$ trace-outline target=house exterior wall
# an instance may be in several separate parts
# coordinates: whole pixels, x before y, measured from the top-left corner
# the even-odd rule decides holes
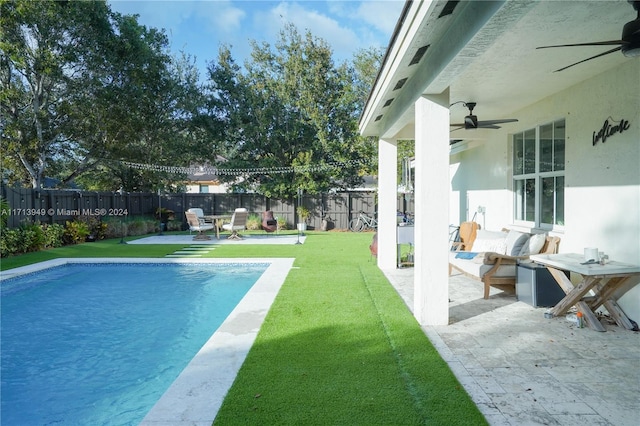
[[[640,265],[640,77],[640,60],[630,59],[620,66],[588,80],[584,81],[515,113],[520,122],[505,126],[499,130],[483,130],[487,138],[475,147],[450,156],[451,188],[450,217],[453,224],[472,218],[478,206],[486,206],[486,215],[478,214],[476,220],[488,230],[498,230],[513,223],[511,138],[505,127],[512,131],[521,131],[562,118],[566,119],[565,196],[565,226],[555,232],[562,239],[559,251],[582,253],[584,247],[597,247],[616,260]],[[636,286],[619,299],[619,304],[628,316],[636,321],[640,321],[640,286]],[[623,132],[612,135],[603,142],[593,143],[594,133],[598,133],[607,119],[611,123],[626,119],[630,127]],[[550,85],[554,75],[549,75]]]
[[[185,192],[190,193],[203,193],[201,186],[205,185],[208,187],[208,191],[205,193],[212,193],[221,194],[229,192],[229,186],[226,184],[217,184],[205,182],[206,183],[190,183],[185,186]]]

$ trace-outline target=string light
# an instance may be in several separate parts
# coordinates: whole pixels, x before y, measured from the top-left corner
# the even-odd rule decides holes
[[[125,161],[119,161],[123,165],[138,170],[161,172],[176,174],[196,174],[200,173],[220,175],[230,175],[234,176],[258,174],[272,174],[301,173],[309,173],[350,166],[357,166],[368,163],[361,161],[353,160],[342,162],[338,162],[316,165],[277,167],[239,168],[219,168],[199,166],[186,167],[136,163]]]

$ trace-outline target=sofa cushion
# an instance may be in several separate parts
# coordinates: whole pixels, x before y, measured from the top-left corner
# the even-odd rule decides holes
[[[471,260],[455,258],[455,254],[453,251],[449,257],[450,263],[460,270],[467,274],[480,278],[482,278],[487,272],[493,268],[493,265],[488,265],[483,263],[484,253]],[[501,265],[493,276],[497,277],[514,277],[516,274],[516,264],[510,264],[508,265]]]
[[[519,256],[523,248],[527,243],[531,235],[514,230],[510,230],[507,235],[506,240],[506,254],[513,256]]]
[[[504,254],[506,254],[506,249],[507,245],[506,242],[506,238],[476,238],[473,244],[472,251],[475,252],[494,252]]]
[[[507,236],[507,232],[499,231],[490,231],[482,229],[481,229],[477,231],[476,238],[479,239],[493,239],[506,238]]]
[[[522,248],[518,256],[524,256],[538,254],[541,250],[545,243],[547,235],[544,233],[539,234],[532,234],[528,241]]]

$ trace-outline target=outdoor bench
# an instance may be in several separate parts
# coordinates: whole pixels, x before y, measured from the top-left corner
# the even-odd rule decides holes
[[[484,282],[484,300],[489,298],[490,287],[507,288],[515,288],[518,261],[529,260],[529,256],[542,253],[547,254],[557,254],[560,238],[537,233],[531,234],[521,232],[514,230],[505,230],[498,232],[482,230],[477,230],[473,236],[463,244],[465,250],[459,251],[451,251],[449,255],[449,276],[454,269],[469,277]]]

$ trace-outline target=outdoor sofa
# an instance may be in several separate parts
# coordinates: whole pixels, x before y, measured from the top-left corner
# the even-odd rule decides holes
[[[513,230],[503,230],[498,232],[482,230],[475,226],[471,233],[467,232],[459,245],[463,250],[451,251],[449,255],[449,276],[454,269],[467,276],[480,281],[484,283],[484,300],[489,298],[490,287],[497,287],[503,289],[515,289],[518,261],[526,261],[530,255],[542,253],[549,254],[557,253],[560,239],[543,233],[535,233],[531,234]]]

